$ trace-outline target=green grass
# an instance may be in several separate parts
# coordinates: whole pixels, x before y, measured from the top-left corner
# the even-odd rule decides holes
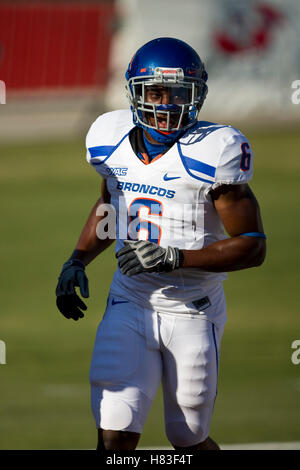
[[[88,302],[89,309],[84,319],[77,323],[65,319],[56,311],[54,291],[61,264],[71,253],[91,207],[98,197],[100,186],[98,176],[85,162],[83,141],[0,145],[1,174],[0,178],[1,208],[1,306],[0,339],[7,343],[7,365],[0,365],[0,449],[75,449],[94,448],[96,441],[95,425],[90,409],[88,376],[90,359],[97,326],[103,312],[114,267],[113,247],[109,249],[88,268],[91,296]],[[267,259],[262,267],[230,274],[225,284],[228,308],[228,321],[222,343],[218,397],[212,423],[211,435],[221,443],[300,440],[299,420],[300,410],[300,367],[291,363],[292,341],[300,338],[299,295],[299,238],[300,224],[298,216],[300,169],[300,134],[283,132],[248,135],[255,152],[255,173],[251,186],[260,202],[268,244]],[[164,432],[162,401],[159,393],[152,407],[140,442],[141,446],[162,446],[168,444]]]

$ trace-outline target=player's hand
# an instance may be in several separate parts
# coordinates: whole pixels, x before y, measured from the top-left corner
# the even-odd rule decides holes
[[[82,309],[84,311],[88,308],[76,293],[75,288],[77,285],[83,298],[88,298],[89,296],[88,280],[85,273],[85,265],[80,260],[74,259],[68,261],[64,264],[58,280],[58,283],[56,289],[56,304],[60,312],[67,318],[71,318],[77,321],[80,318],[84,316]]]
[[[76,321],[80,318],[84,317],[82,310],[87,310],[87,307],[77,294],[73,294],[71,295],[65,295],[57,296],[56,300],[56,304],[59,310],[67,319],[71,318]]]
[[[181,259],[181,251],[177,248],[171,247],[163,248],[156,244],[148,241],[137,241],[125,240],[124,243],[125,247],[121,249],[115,254],[118,259],[118,264],[121,271],[125,275],[130,276],[145,272],[169,272],[179,268]]]

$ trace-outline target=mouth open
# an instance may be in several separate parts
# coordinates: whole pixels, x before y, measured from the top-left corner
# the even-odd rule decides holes
[[[166,116],[157,114],[157,120],[159,129],[165,130],[168,129],[168,121]],[[178,126],[179,119],[180,115],[178,114],[177,114],[173,116],[170,116],[169,127],[170,129],[175,128]]]

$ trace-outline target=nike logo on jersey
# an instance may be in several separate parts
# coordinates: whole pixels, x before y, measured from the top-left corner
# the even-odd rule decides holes
[[[163,178],[165,180],[163,181],[168,181],[181,178],[180,176],[170,177],[167,176],[167,173],[166,173]]]
[[[130,303],[127,301],[116,301],[113,297],[112,301],[112,305],[121,304],[126,303]]]

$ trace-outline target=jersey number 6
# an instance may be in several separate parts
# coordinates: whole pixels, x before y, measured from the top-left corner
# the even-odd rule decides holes
[[[143,198],[138,198],[133,200],[128,209],[128,239],[137,240],[147,240],[154,243],[159,244],[161,237],[161,229],[159,225],[147,219],[153,216],[162,216],[163,210],[163,206],[161,202],[153,199]]]
[[[250,149],[249,143],[245,142],[241,144],[241,156],[240,169],[243,171],[247,171],[250,169],[251,157],[251,153],[250,153],[246,151]]]

